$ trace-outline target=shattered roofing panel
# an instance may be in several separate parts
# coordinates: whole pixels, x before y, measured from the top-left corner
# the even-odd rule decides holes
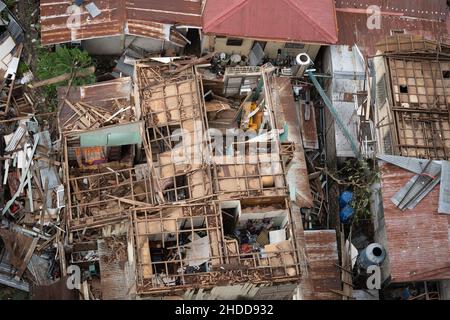
[[[392,282],[401,282],[445,279],[450,278],[450,249],[448,216],[437,214],[439,197],[439,186],[435,187],[414,209],[403,212],[394,205],[390,199],[414,174],[390,164],[383,164],[381,168],[382,176],[382,191],[387,240],[387,249],[389,256]]]
[[[391,30],[405,30],[406,33],[411,34],[421,35],[429,39],[436,39],[442,36],[448,37],[450,26],[448,18],[449,13],[446,0],[424,1],[392,0],[358,0],[351,3],[339,0],[336,3],[336,11],[339,30],[339,40],[338,44],[352,45],[357,43],[361,50],[367,54],[372,55],[376,53],[375,45],[385,37],[391,35]],[[381,29],[368,29],[367,24],[368,14],[365,12],[368,7],[373,5],[379,6],[382,13],[381,18]]]
[[[81,11],[79,20],[70,17],[70,8],[73,1],[42,0],[40,5],[41,23],[41,33],[42,43],[46,45],[80,40],[129,34],[159,39],[164,39],[164,24],[179,24],[197,26],[201,26],[202,0],[172,0],[168,1],[150,0],[136,0],[132,1],[112,0],[96,0],[95,4],[102,13],[93,18],[84,6],[79,7]],[[68,28],[68,23],[75,24],[79,22],[81,27],[72,29]]]
[[[284,41],[316,43],[333,44],[337,42],[337,28],[334,1],[330,0],[281,0],[277,1],[267,0],[208,0],[205,7],[203,28],[206,33],[231,36]]]

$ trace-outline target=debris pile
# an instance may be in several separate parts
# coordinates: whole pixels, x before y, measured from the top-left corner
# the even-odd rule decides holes
[[[7,145],[2,150],[4,161],[4,169],[1,175],[2,179],[2,188],[6,197],[4,206],[2,208],[2,224],[5,229],[0,230],[2,239],[9,254],[3,262],[9,261],[14,268],[12,274],[16,280],[26,278],[29,284],[42,285],[47,285],[59,277],[60,271],[56,261],[60,252],[55,244],[62,242],[64,237],[64,222],[60,214],[65,205],[65,191],[62,176],[62,166],[60,160],[60,146],[59,141],[52,141],[49,131],[43,129],[34,119],[18,121],[16,130],[12,133],[3,137]]]

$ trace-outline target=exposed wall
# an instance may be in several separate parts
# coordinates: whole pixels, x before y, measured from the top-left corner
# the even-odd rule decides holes
[[[357,110],[358,104],[357,93],[364,90],[365,81],[364,83],[365,75],[364,64],[355,47],[343,46],[329,46],[330,53],[331,67],[327,67],[333,76],[329,87],[330,97],[334,106],[342,121],[347,127],[355,143],[358,143],[358,133],[360,123]],[[338,157],[353,157],[355,156],[350,143],[347,140],[344,134],[339,127],[335,124],[336,144],[336,153]]]
[[[216,52],[224,52],[230,54],[238,54],[248,56],[253,44],[253,40],[247,39],[243,39],[242,46],[226,46],[227,38],[221,38],[209,36],[205,36],[204,44],[206,48],[213,47]]]
[[[388,248],[388,244],[384,214],[383,202],[381,190],[381,184],[377,182],[372,188],[373,192],[371,202],[371,210],[372,216],[371,216],[374,227],[374,241],[382,245],[385,249],[387,253],[386,258],[381,267],[381,283],[383,283],[390,278],[390,265]]]
[[[168,49],[177,51],[183,48],[177,46],[169,41],[164,41],[160,40],[141,37],[131,36],[127,36],[125,40],[125,47],[127,47],[131,44],[136,47],[141,48],[148,52],[153,53],[158,53],[162,50],[168,50]]]
[[[248,57],[249,53],[253,46],[255,40],[251,39],[242,39],[243,41],[241,46],[227,46],[227,37],[218,37],[205,35],[203,38],[202,47],[203,52],[214,49],[217,52],[224,52],[228,54],[238,54],[243,55]],[[285,48],[285,42],[277,42],[271,41],[267,42],[264,52],[266,56],[273,59],[277,57],[278,50],[282,49],[283,53],[291,56],[295,56],[301,53],[306,52],[314,61],[321,46],[319,45],[305,44],[303,49],[291,49]]]
[[[296,56],[300,53],[302,53],[306,52],[310,57],[313,61],[315,59],[319,51],[321,46],[319,45],[315,45],[305,44],[303,49],[301,49],[285,48],[285,42],[268,42],[266,46],[264,51],[267,56],[271,58],[276,58],[277,56],[278,50],[280,49],[288,55],[292,56]]]
[[[390,105],[392,105],[392,99],[389,73],[388,73],[384,57],[374,57],[374,63],[376,75],[376,94],[375,117],[375,122],[377,125],[376,134],[378,150],[378,153],[385,154],[396,154],[397,150],[393,149],[396,143],[395,134],[392,129],[391,125],[394,121],[393,115],[390,109]]]
[[[82,45],[86,51],[87,51],[91,54],[96,55],[121,55],[123,51],[124,46],[125,36],[115,36],[109,37],[98,38],[87,40],[82,41]]]
[[[97,55],[115,55],[119,56],[123,54],[124,49],[131,45],[131,44],[136,47],[141,48],[150,53],[159,52],[163,49],[165,50],[172,49],[176,51],[181,48],[168,41],[139,37],[128,35],[120,36],[98,38],[82,41],[83,46],[90,54]]]

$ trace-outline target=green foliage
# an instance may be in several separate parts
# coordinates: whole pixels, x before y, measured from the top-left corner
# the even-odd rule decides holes
[[[13,9],[17,1],[18,0],[3,0],[3,1],[7,7],[7,8],[11,10],[12,9]]]
[[[44,80],[56,77],[64,74],[77,72],[78,70],[90,67],[93,63],[91,58],[88,53],[77,48],[57,47],[54,52],[47,51],[46,49],[40,48],[38,51],[38,60],[36,70],[36,75],[40,80]],[[43,92],[47,103],[50,108],[56,106],[57,92],[57,87],[68,85],[69,80],[67,80],[56,84],[48,85],[43,88]],[[86,77],[75,77],[72,82],[72,86],[77,86],[95,83],[95,75],[92,74]]]
[[[22,77],[25,73],[29,71],[29,67],[25,62],[21,61],[20,61],[17,72],[18,77]]]
[[[17,1],[15,0],[3,0],[3,1],[7,8],[11,11],[14,9],[14,5],[15,6]],[[9,16],[7,10],[3,10],[5,11],[2,11],[0,17],[5,20],[8,21],[9,21]]]
[[[373,184],[379,181],[379,174],[369,166],[368,162],[362,160],[360,161],[347,161],[344,165],[341,170],[334,174],[330,174],[328,175],[341,185],[351,189],[353,193],[353,200],[351,204],[355,211],[354,222],[357,223],[359,219],[366,219],[370,217],[371,209],[370,203],[373,191],[372,188]]]

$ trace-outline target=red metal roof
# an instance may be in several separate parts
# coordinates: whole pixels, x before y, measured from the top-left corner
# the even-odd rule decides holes
[[[409,180],[414,174],[390,164],[383,164],[381,168],[382,176],[382,191],[387,242],[387,249],[389,257],[392,282],[403,282],[448,279],[450,278],[450,258],[449,225],[450,216],[437,214],[439,195],[439,186],[435,187],[433,191],[429,194],[412,210],[401,211],[390,200]]]
[[[405,33],[410,34],[420,35],[427,39],[433,40],[437,40],[443,37],[448,37],[450,28],[449,12],[446,0],[422,1],[398,0],[354,0],[351,2],[340,0],[336,0],[336,11],[339,33],[339,39],[338,44],[345,45],[352,45],[356,43],[362,51],[368,55],[372,55],[376,54],[375,45],[386,37],[391,35],[391,30],[405,30]],[[381,11],[381,29],[368,29],[367,24],[368,16],[366,12],[367,7],[377,5]]]
[[[337,42],[337,27],[334,0],[280,0],[276,1],[270,0],[208,0],[205,7],[203,27],[204,33],[238,37],[296,42],[327,44],[333,44]]]

